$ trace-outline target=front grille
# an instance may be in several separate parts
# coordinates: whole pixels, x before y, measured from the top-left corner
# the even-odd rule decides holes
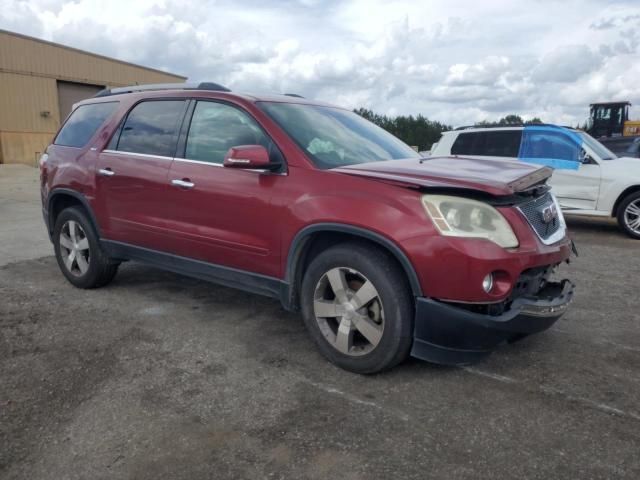
[[[545,221],[544,213],[546,208],[557,208],[556,204],[551,194],[548,191],[547,193],[535,199],[519,205],[518,208],[526,218],[539,237],[544,241],[551,239],[557,233],[563,228],[561,217],[561,212],[558,210],[555,216],[548,222]]]

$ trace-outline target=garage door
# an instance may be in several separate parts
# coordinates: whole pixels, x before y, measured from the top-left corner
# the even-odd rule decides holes
[[[71,111],[73,104],[90,97],[94,96],[96,93],[105,88],[104,86],[99,86],[95,85],[61,81],[57,81],[58,96],[60,117],[61,123]]]

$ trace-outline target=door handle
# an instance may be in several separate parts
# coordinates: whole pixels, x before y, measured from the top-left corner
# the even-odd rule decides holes
[[[171,181],[172,185],[187,189],[191,189],[196,185],[188,179],[175,179]]]
[[[111,168],[107,167],[107,168],[101,169],[100,168],[98,172],[101,176],[105,176],[109,177],[115,175],[115,173]]]

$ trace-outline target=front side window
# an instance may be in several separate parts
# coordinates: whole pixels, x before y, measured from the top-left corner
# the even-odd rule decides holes
[[[289,135],[308,156],[318,168],[326,169],[368,162],[412,158],[420,158],[419,154],[394,136],[354,113],[343,109],[315,105],[271,102],[259,102],[259,106]]]
[[[226,155],[230,148],[245,145],[262,145],[270,151],[273,149],[272,143],[255,121],[247,114],[234,107],[220,103],[201,101],[196,104],[187,137],[185,155],[186,159],[195,160],[218,164],[222,164]]]
[[[185,106],[185,101],[179,100],[168,100],[166,101],[145,101],[138,104],[131,110],[122,128],[116,145],[117,151],[172,157],[175,152],[178,131]]]
[[[105,103],[100,103],[81,105],[73,111],[55,139],[54,144],[63,146],[78,147],[82,147],[86,145],[99,128],[105,121],[117,108],[119,102],[109,102]]]
[[[523,133],[523,139],[518,157],[527,162],[541,164],[561,169],[578,169],[581,161],[582,141],[578,135],[571,132],[552,131],[541,129],[534,127],[526,127]]]

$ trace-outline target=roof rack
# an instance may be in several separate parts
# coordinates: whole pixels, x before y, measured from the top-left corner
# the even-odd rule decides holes
[[[230,92],[231,90],[219,84],[211,82],[201,82],[199,83],[177,83],[155,84],[138,85],[123,87],[108,89],[104,89],[97,93],[94,97],[102,97],[121,94],[148,91],[173,90],[200,90],[217,91]]]
[[[456,127],[454,131],[464,130],[471,129],[480,129],[503,128],[519,127],[538,126],[563,127],[568,128],[573,128],[567,126],[545,123],[530,123],[528,124],[520,123],[518,124],[511,124],[499,125],[495,124],[489,125],[472,125]]]

